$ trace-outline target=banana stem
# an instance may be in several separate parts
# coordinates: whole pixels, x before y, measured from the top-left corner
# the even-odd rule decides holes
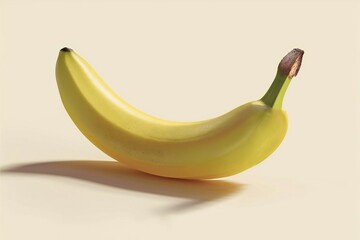
[[[266,93],[261,99],[265,104],[274,109],[281,109],[284,96],[292,78],[296,76],[300,68],[304,51],[299,49],[294,49],[284,57],[279,64],[277,73],[275,79]]]
[[[290,79],[285,75],[279,71],[278,71],[274,81],[266,93],[261,99],[265,104],[274,109],[281,109],[284,96],[290,82]]]

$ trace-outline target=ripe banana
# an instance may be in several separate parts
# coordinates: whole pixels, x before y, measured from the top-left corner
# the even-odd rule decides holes
[[[207,120],[195,122],[177,122],[160,119],[142,112],[129,104],[117,95],[101,78],[88,62],[71,49],[63,47],[60,51],[56,65],[56,78],[62,101],[69,115],[81,132],[96,146],[108,155],[132,168],[155,175],[174,178],[191,179],[207,179],[224,177],[239,173],[259,163],[269,156],[280,144],[285,136],[287,129],[287,114],[282,108],[282,103],[285,92],[292,78],[298,74],[304,51],[295,48],[281,60],[275,79],[266,94],[259,100],[247,103],[221,116]]]

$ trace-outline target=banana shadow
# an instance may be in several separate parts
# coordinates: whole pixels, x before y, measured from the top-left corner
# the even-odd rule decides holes
[[[78,179],[103,185],[120,189],[157,195],[168,196],[191,200],[167,209],[162,213],[169,213],[192,209],[194,207],[202,205],[206,203],[219,200],[244,190],[244,185],[232,182],[221,180],[188,180],[174,179],[155,176],[124,167],[121,163],[111,161],[71,160],[73,161],[61,161],[41,162],[22,165],[11,166],[0,170],[3,173],[42,174],[60,176]]]

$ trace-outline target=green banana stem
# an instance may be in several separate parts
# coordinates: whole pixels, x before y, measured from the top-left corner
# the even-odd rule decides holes
[[[270,87],[266,93],[261,99],[265,104],[274,109],[281,109],[285,93],[289,85],[291,80],[288,76],[284,74],[279,70],[278,71],[274,80]]]
[[[284,96],[292,78],[296,76],[300,68],[304,51],[296,48],[294,49],[283,58],[279,64],[276,76],[273,82],[270,87],[266,93],[261,99],[265,104],[274,109],[281,109]]]

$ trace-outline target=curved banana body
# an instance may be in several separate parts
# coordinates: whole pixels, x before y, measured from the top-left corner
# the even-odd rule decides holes
[[[167,177],[189,179],[208,179],[229,176],[245,170],[259,163],[272,153],[281,143],[287,131],[287,116],[283,110],[270,107],[260,100],[251,102],[241,106],[221,116],[208,120],[196,122],[176,122],[159,119],[142,112],[128,104],[113,91],[108,86],[86,60],[70,49],[65,48],[60,51],[56,66],[56,78],[62,101],[69,115],[79,129],[91,142],[108,155],[132,168],[152,174]]]

